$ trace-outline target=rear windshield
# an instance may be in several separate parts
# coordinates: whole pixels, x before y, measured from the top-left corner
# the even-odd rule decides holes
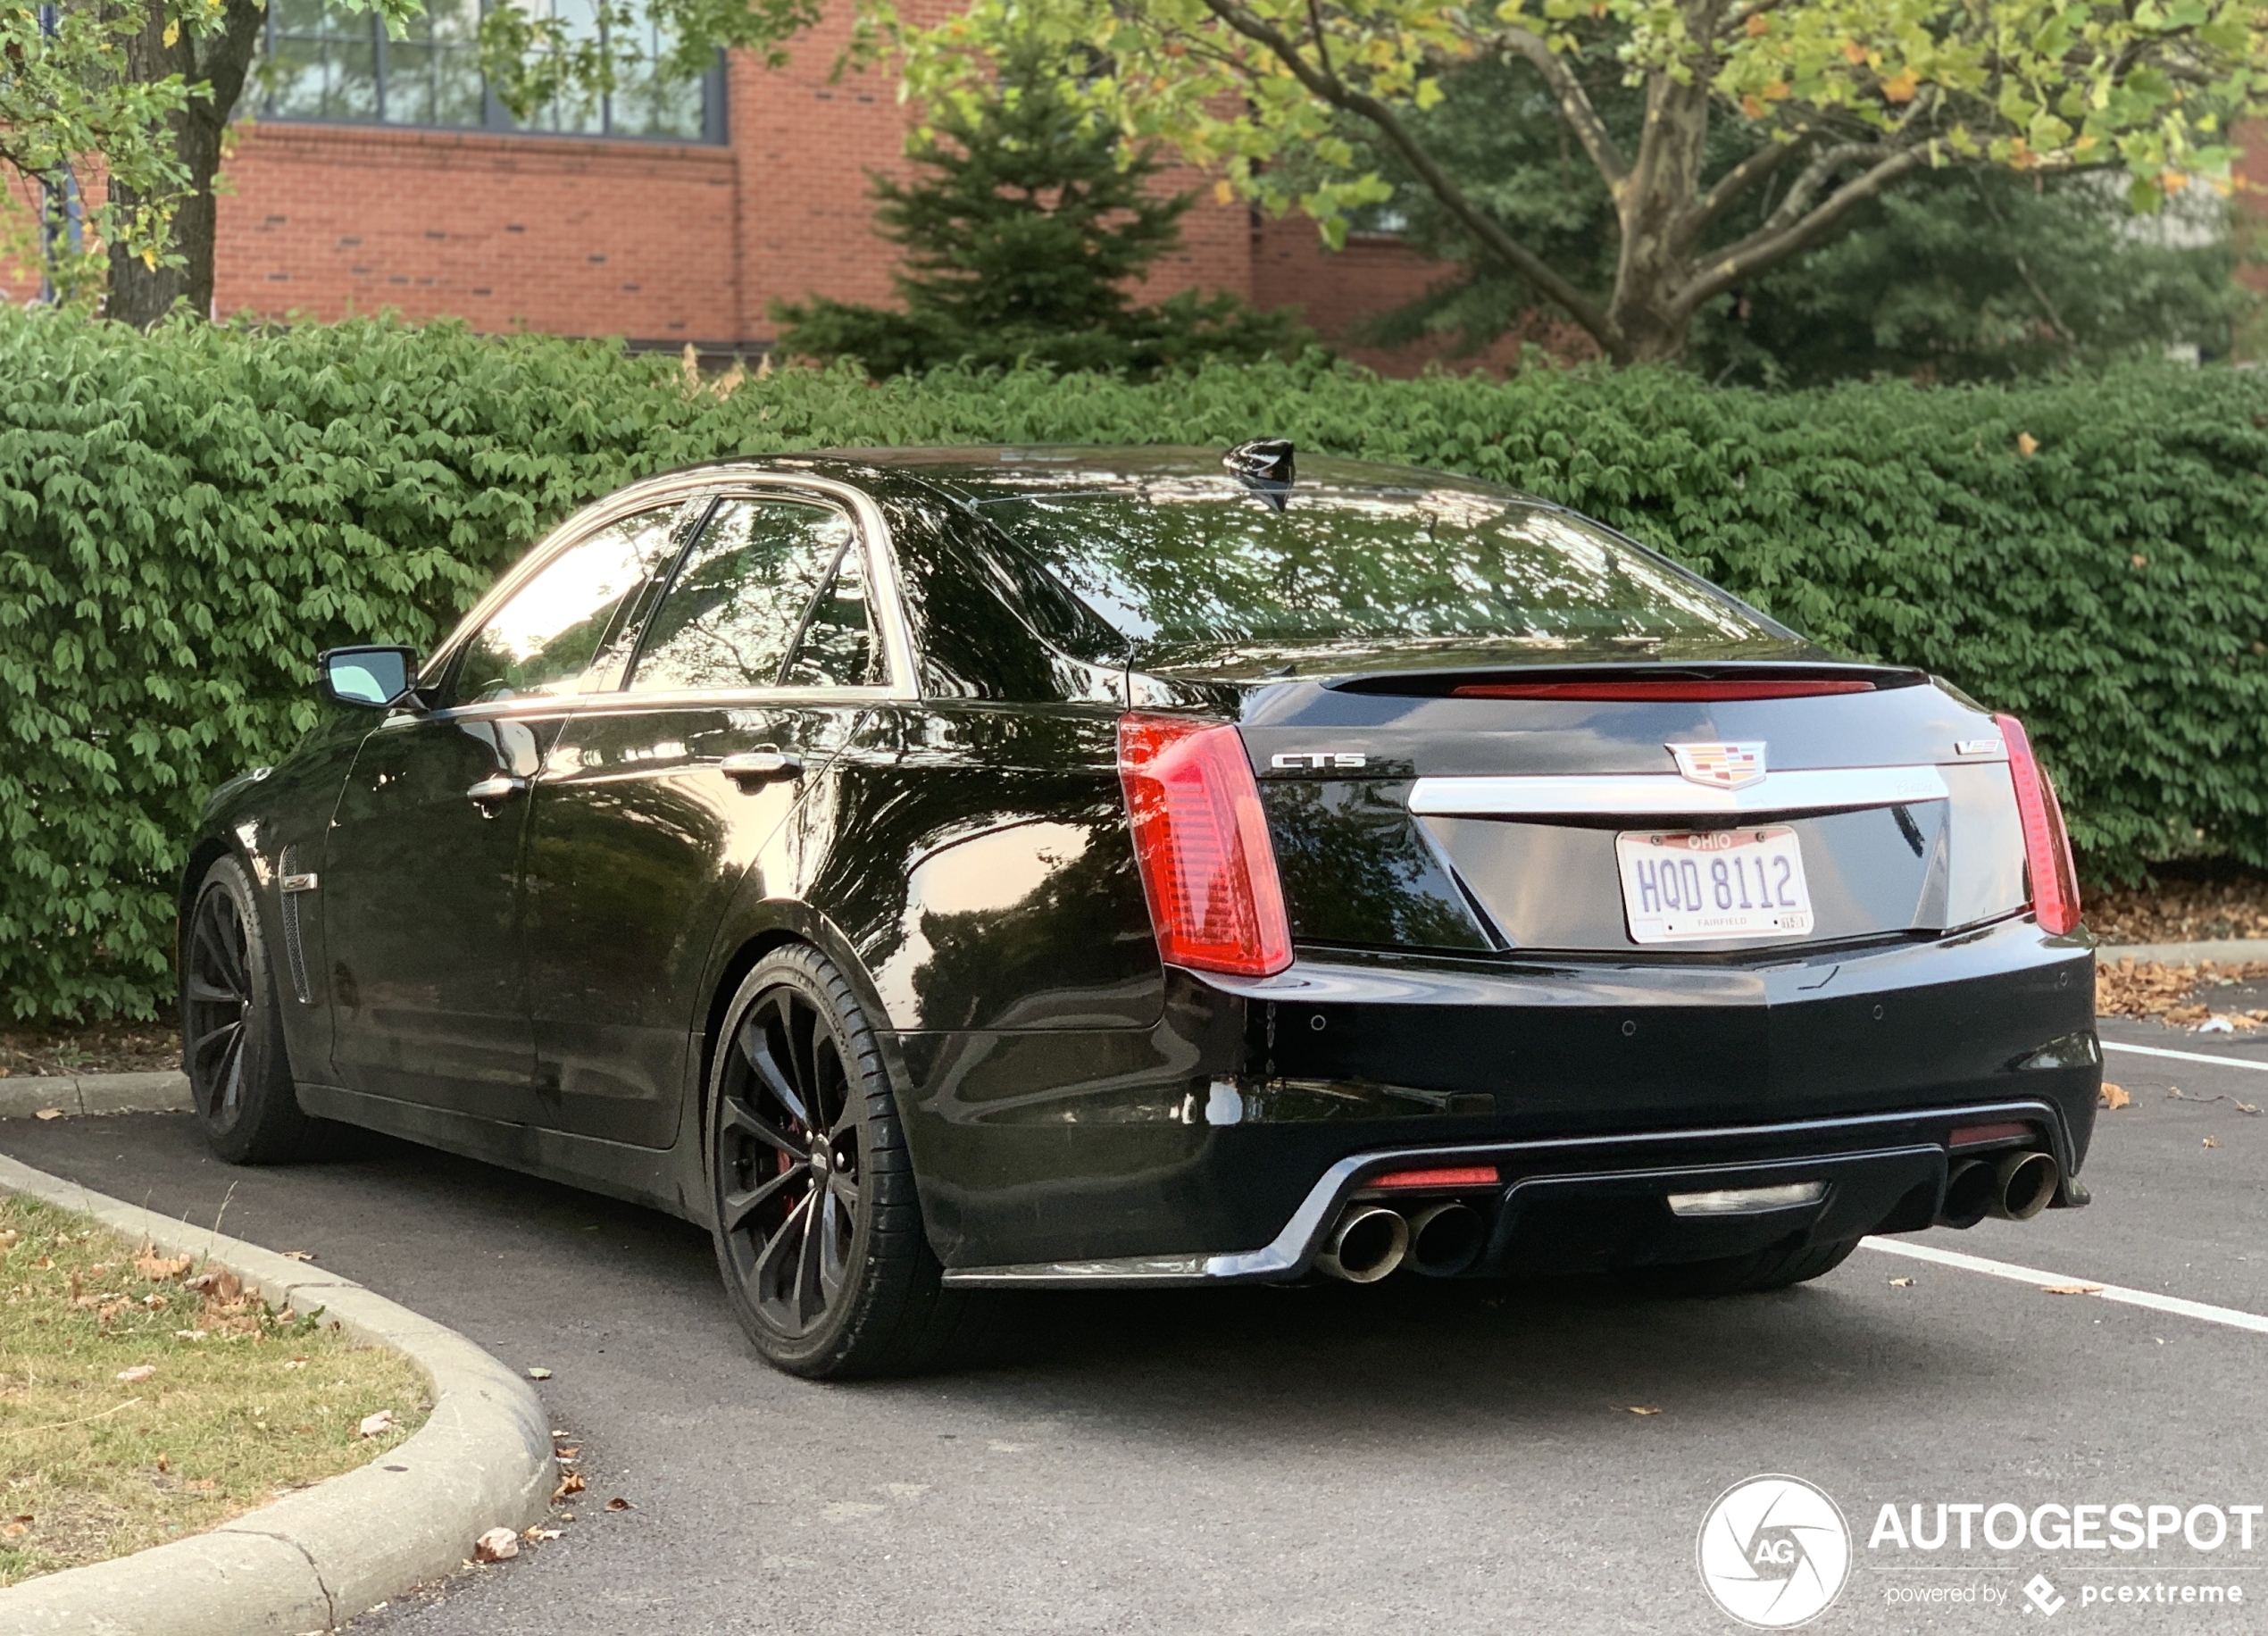
[[[1489,638],[1552,647],[1620,640],[1639,645],[1695,637],[1737,640],[1785,635],[1705,582],[1571,514],[1512,497],[1457,487],[1361,488],[1295,487],[1280,507],[1231,481],[1188,480],[1145,483],[1140,492],[1027,495],[980,502],[982,513],[1037,555],[1124,637],[1146,646],[1289,646],[1355,639]]]

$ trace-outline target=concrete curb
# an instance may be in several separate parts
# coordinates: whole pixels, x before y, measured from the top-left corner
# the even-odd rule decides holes
[[[2172,964],[2194,964],[2205,960],[2223,965],[2252,962],[2268,962],[2268,939],[2213,940],[2171,944],[2104,947],[2097,949],[2098,964],[2114,964],[2124,958]]]
[[[243,1515],[212,1531],[120,1558],[46,1575],[0,1591],[0,1634],[17,1636],[233,1636],[329,1630],[403,1590],[459,1568],[489,1527],[525,1528],[544,1516],[557,1477],[546,1413],[528,1383],[464,1337],[347,1281],[250,1244],[186,1225],[0,1156],[0,1188],[88,1214],[129,1239],[173,1255],[194,1254],[229,1268],[272,1305],[322,1313],[357,1341],[389,1346],[407,1355],[429,1378],[434,1407],[426,1425],[381,1460]]]
[[[178,1070],[76,1076],[44,1075],[0,1077],[0,1117],[29,1117],[46,1108],[59,1108],[70,1115],[151,1111],[191,1111],[193,1106],[186,1076]]]

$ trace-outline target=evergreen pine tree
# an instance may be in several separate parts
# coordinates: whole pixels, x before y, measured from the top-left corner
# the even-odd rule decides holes
[[[1194,194],[1161,195],[1149,185],[1164,167],[1147,149],[1121,164],[1116,137],[1061,96],[1055,75],[1030,52],[1005,65],[996,98],[974,115],[949,110],[911,154],[918,175],[905,183],[875,173],[871,188],[882,236],[903,248],[903,263],[893,276],[903,310],[845,304],[818,294],[803,303],[774,303],[783,352],[812,358],[856,357],[876,376],[919,371],[950,363],[1008,364],[1025,358],[1066,369],[1123,370],[1138,375],[1214,355],[1245,360],[1295,351],[1313,338],[1287,310],[1263,313],[1236,295],[1188,292],[1155,305],[1137,305],[1130,288],[1160,256],[1176,248]]]

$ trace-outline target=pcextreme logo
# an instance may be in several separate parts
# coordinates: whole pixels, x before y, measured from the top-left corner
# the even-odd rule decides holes
[[[1765,1473],[1741,1482],[1719,1495],[1704,1519],[1697,1543],[1698,1567],[1705,1586],[1723,1612],[1752,1627],[1777,1630],[1803,1625],[1832,1606],[1844,1586],[1851,1565],[1851,1533],[1835,1501],[1812,1484],[1790,1476]]]

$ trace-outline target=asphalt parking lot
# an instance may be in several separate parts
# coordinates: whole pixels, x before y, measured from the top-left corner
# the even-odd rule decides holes
[[[511,1365],[552,1370],[538,1390],[582,1453],[588,1487],[562,1539],[403,1598],[354,1627],[388,1633],[891,1632],[1688,1632],[1738,1629],[1708,1599],[1696,1566],[1696,1535],[1714,1497],[1752,1473],[1789,1473],[1831,1495],[1850,1523],[1852,1570],[1819,1632],[2004,1630],[2021,1618],[2132,1631],[2251,1630],[2268,1625],[2268,1519],[2230,1509],[2268,1503],[2261,1405],[2268,1333],[1864,1248],[1827,1279],[1787,1293],[1715,1302],[1644,1302],[1606,1289],[1417,1285],[1043,1298],[1025,1308],[1005,1361],[951,1377],[843,1388],[796,1382],[756,1363],[721,1302],[705,1234],[657,1214],[386,1140],[319,1164],[243,1172],[211,1161],[183,1115],[0,1123],[0,1150],[124,1198],[204,1223],[277,1249],[295,1249],[464,1331]],[[1915,1240],[2054,1274],[2060,1287],[2112,1285],[2268,1315],[2268,1072],[2111,1050],[2106,1072],[2132,1098],[2102,1118],[2087,1176],[2094,1207]],[[1929,1522],[1938,1505],[2019,1506],[2220,1507],[2228,1538],[2206,1551],[2169,1529],[2155,1548],[1907,1548],[1873,1538],[1885,1504]],[[2268,1043],[2110,1022],[2105,1039],[2268,1063]],[[2239,1589],[2242,1604],[2181,1604],[2188,1585]]]

